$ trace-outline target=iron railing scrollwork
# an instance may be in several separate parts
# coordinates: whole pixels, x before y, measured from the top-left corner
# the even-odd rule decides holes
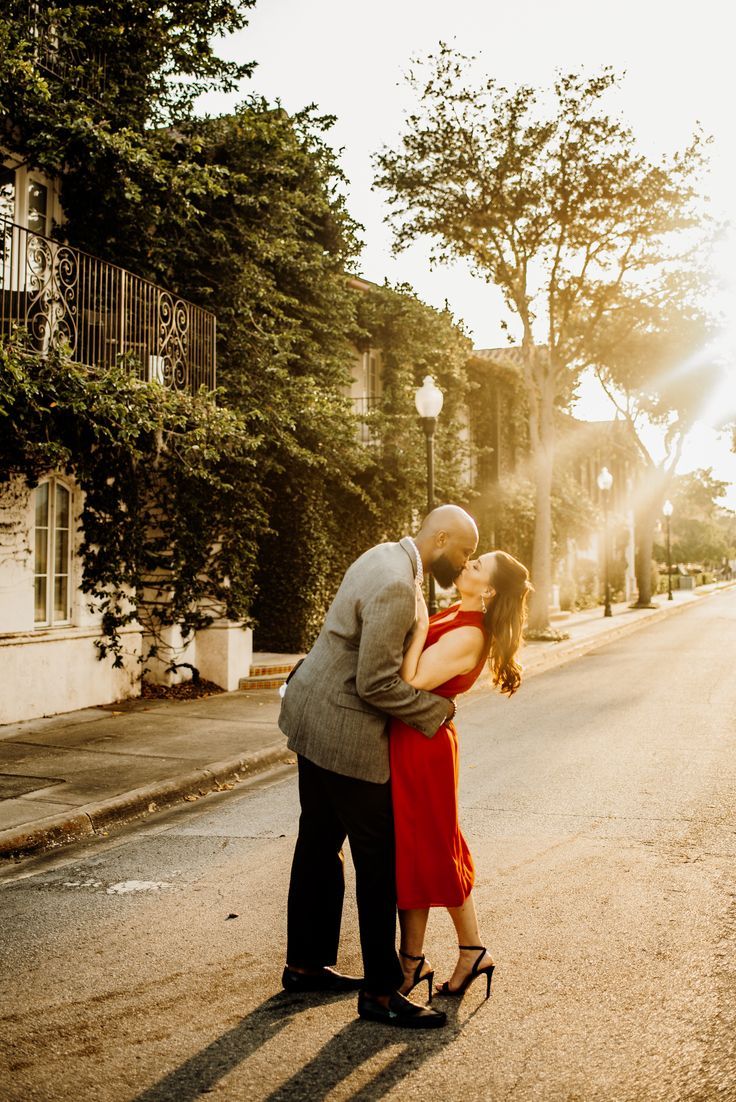
[[[28,282],[27,325],[34,347],[43,353],[65,342],[74,356],[78,342],[77,296],[78,280],[78,264],[74,251],[66,246],[58,245],[36,234],[29,234],[27,253]]]
[[[203,385],[213,391],[216,381],[215,339],[216,325],[214,314],[121,268],[0,218],[0,339],[6,339],[17,325],[26,328],[32,349],[41,356],[64,345],[73,360],[97,369],[124,363],[142,379],[155,379],[174,389],[195,392]]]
[[[43,0],[29,0],[25,21],[33,46],[36,63],[41,71],[50,76],[63,81],[68,81],[94,99],[99,97],[105,90],[107,82],[107,56],[90,42],[81,43],[71,38],[62,27],[50,6]]]
[[[184,302],[173,298],[169,293],[163,292],[159,299],[159,333],[161,344],[161,355],[163,362],[163,375],[165,383],[178,389],[185,385],[189,340],[189,316]]]

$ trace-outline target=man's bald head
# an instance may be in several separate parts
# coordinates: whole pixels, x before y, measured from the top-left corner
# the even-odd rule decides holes
[[[415,538],[424,565],[434,576],[441,587],[449,589],[477,547],[478,533],[475,521],[465,510],[458,506],[448,504],[437,507],[426,516]]]
[[[478,529],[475,521],[463,508],[450,504],[444,504],[434,509],[424,518],[419,533],[419,537],[426,533],[430,538],[441,532],[466,538],[468,541],[474,540],[472,551],[474,551],[478,540]]]

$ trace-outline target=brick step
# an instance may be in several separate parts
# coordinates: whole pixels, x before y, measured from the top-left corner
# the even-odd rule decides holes
[[[260,665],[252,664],[250,667],[250,678],[255,677],[266,676],[273,677],[282,675],[287,676],[293,667],[293,663],[287,663],[279,665]]]
[[[288,674],[288,672],[278,676],[264,675],[252,676],[245,678],[239,679],[239,689],[242,691],[249,691],[271,689],[279,689],[284,683]]]
[[[248,677],[240,679],[239,684],[240,690],[244,691],[264,689],[278,689],[285,681],[291,671],[303,655],[299,654],[294,655],[273,653],[254,652]]]

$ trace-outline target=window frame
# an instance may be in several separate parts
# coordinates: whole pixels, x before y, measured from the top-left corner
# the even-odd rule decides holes
[[[0,218],[14,223],[17,222],[18,198],[18,171],[15,166],[5,163],[0,158],[0,172],[12,177],[12,182],[8,180],[12,187],[12,199],[11,197],[12,210],[8,210],[4,215],[2,212],[2,208],[0,208]]]
[[[25,224],[29,233],[44,237],[50,237],[51,208],[53,200],[52,190],[43,178],[29,172],[26,179],[25,212]],[[43,208],[34,206],[34,187],[39,195],[43,194]],[[34,220],[42,220],[44,228],[40,229],[31,225]]]
[[[54,228],[63,224],[63,215],[59,203],[59,185],[58,178],[50,176],[43,172],[30,168],[0,148],[0,165],[6,172],[14,174],[14,211],[10,218],[6,212],[4,218],[32,234],[52,239]],[[43,233],[39,228],[31,228],[31,191],[33,187],[41,189],[45,192],[45,208]]]
[[[33,617],[34,629],[46,629],[69,626],[73,623],[72,597],[74,516],[74,490],[63,478],[51,476],[40,482],[33,492],[33,565],[34,569],[33,604]],[[61,488],[68,496],[68,522],[66,527],[60,527],[57,522],[57,492]],[[55,606],[56,581],[60,578],[66,578],[65,614],[62,618],[56,615]],[[67,531],[66,553],[64,561],[65,571],[57,569],[56,551],[57,533]],[[45,619],[36,619],[37,607],[36,589],[38,578],[45,578]],[[38,533],[40,529],[46,532],[45,562],[46,568],[45,573],[37,570]],[[38,525],[38,493],[44,487],[49,487],[46,509],[46,526]]]

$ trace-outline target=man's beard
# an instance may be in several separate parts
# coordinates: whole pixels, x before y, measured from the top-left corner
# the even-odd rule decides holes
[[[430,571],[440,586],[446,589],[451,587],[462,571],[463,567],[457,568],[444,553],[430,565]]]

